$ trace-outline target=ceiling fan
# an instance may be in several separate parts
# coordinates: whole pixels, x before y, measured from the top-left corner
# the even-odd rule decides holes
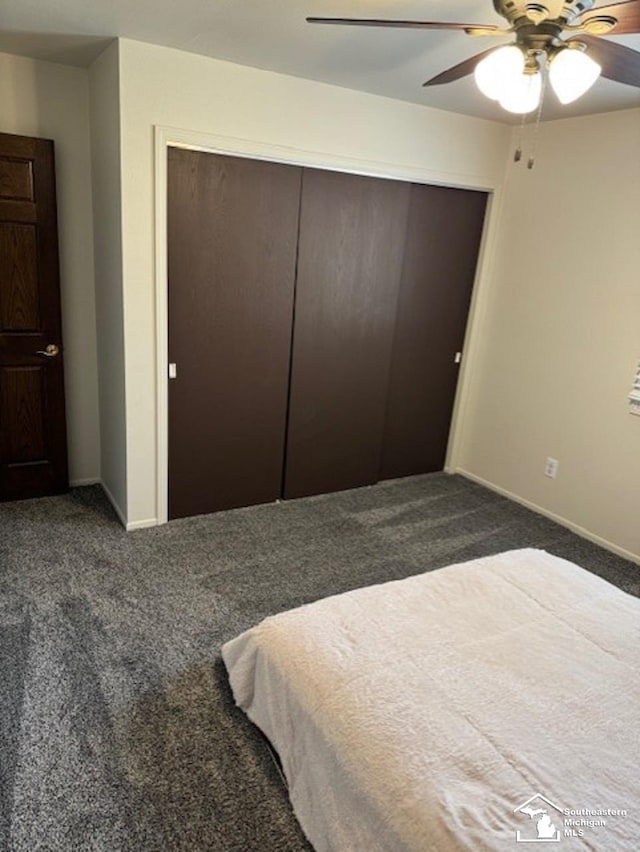
[[[307,17],[308,23],[380,27],[411,28],[430,30],[457,30],[473,37],[511,37],[511,44],[498,47],[492,47],[440,73],[422,85],[431,86],[452,82],[473,73],[482,93],[499,102],[504,109],[525,115],[540,106],[544,72],[548,71],[549,81],[561,103],[570,103],[586,92],[599,76],[640,88],[640,52],[615,42],[604,40],[601,36],[640,33],[640,0],[626,0],[593,8],[594,0],[547,0],[548,4],[523,0],[493,0],[494,10],[506,20],[506,26],[426,21],[355,18]]]

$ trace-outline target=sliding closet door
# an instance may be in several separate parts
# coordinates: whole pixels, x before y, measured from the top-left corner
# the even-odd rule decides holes
[[[286,468],[284,496],[288,498],[339,490],[376,482],[379,474],[390,359],[410,186],[399,182],[306,169],[303,178]]]
[[[169,516],[173,518],[275,500],[281,495],[301,173],[296,167],[171,148],[169,152],[168,182],[169,361],[176,364],[176,377],[169,380]]]
[[[413,184],[412,189],[389,384],[386,424],[380,478],[384,479],[441,470],[444,464],[459,367],[454,358],[462,346],[482,231],[487,197],[485,193]]]

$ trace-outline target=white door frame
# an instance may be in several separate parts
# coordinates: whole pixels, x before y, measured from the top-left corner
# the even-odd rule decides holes
[[[375,177],[489,192],[488,206],[465,338],[464,351],[453,410],[445,468],[449,472],[456,471],[475,352],[478,348],[479,330],[484,314],[491,277],[491,268],[502,196],[500,185],[488,179],[473,175],[432,170],[408,165],[373,161],[231,137],[156,125],[155,129],[155,290],[156,312],[156,428],[157,446],[156,479],[157,484],[156,515],[158,525],[168,521],[168,290],[167,267],[167,148],[174,147],[271,161],[285,164],[318,168]]]

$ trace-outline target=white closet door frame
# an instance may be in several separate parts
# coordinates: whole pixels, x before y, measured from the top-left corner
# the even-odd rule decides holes
[[[502,195],[501,185],[475,175],[439,171],[386,162],[379,162],[270,144],[256,140],[249,140],[155,125],[155,294],[156,316],[156,430],[157,446],[156,469],[156,518],[158,525],[168,521],[168,396],[167,225],[167,147],[176,147],[300,166],[313,167],[368,176],[457,188],[486,191],[489,195],[484,228],[465,339],[464,352],[453,411],[445,468],[448,473],[456,469],[465,413],[472,379],[474,356],[479,344],[478,332],[488,299],[491,276],[491,259],[494,253]]]

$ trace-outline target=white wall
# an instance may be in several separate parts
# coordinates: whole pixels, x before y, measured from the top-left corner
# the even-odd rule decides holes
[[[88,83],[86,70],[0,53],[0,131],[21,135],[51,138],[55,143],[63,330],[65,350],[65,382],[70,478],[72,482],[96,481],[100,475],[100,453],[96,354],[90,147]]]
[[[125,386],[124,332],[122,265],[121,184],[121,161],[119,47],[115,40],[91,66],[89,73],[90,86],[93,199],[93,216],[95,239],[95,270],[101,437],[101,471],[102,483],[122,520],[126,524],[127,502],[127,472]],[[130,416],[135,416],[135,399],[131,399]]]
[[[576,526],[640,561],[640,418],[629,415],[626,399],[640,352],[640,109],[559,121],[542,125],[534,170],[528,171],[522,162],[509,167],[492,276],[482,328],[480,353],[472,369],[470,394],[463,422],[459,467],[476,477]],[[547,455],[561,462],[556,481],[544,477],[543,468]]]
[[[156,429],[154,262],[154,124],[229,137],[261,143],[288,149],[291,161],[300,162],[300,152],[308,153],[316,164],[404,177],[420,174],[431,180],[466,186],[493,187],[502,177],[509,132],[505,126],[322,84],[128,40],[120,40],[122,147],[123,253],[127,400],[128,520],[133,526],[153,523],[158,514],[156,503]]]

